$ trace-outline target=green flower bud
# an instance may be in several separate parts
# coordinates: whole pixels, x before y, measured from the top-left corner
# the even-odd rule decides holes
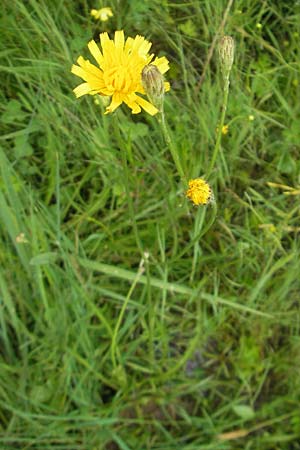
[[[221,67],[223,72],[224,76],[229,76],[233,63],[234,59],[234,39],[230,36],[223,36],[220,41],[219,44],[219,55]]]
[[[142,71],[142,84],[147,95],[151,103],[160,111],[162,111],[164,98],[165,89],[164,82],[164,78],[162,74],[156,66],[152,64],[145,66]]]

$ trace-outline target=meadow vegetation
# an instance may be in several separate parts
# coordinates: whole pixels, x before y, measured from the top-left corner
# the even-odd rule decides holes
[[[1,337],[0,376],[0,449],[65,450],[233,450],[300,450],[299,222],[300,170],[299,82],[300,54],[300,5],[299,1],[235,0],[231,6],[223,31],[220,27],[228,1],[111,0],[109,4],[114,14],[106,23],[94,19],[89,11],[99,5],[89,0],[4,0],[0,19],[1,39],[0,245]],[[111,35],[122,28],[127,36],[143,35],[153,43],[154,53],[169,58],[170,69],[166,76],[172,87],[165,97],[165,113],[171,137],[187,177],[205,176],[212,157],[222,105],[222,79],[216,50],[206,65],[213,40],[224,32],[234,38],[236,46],[226,119],[228,133],[223,135],[221,148],[209,179],[219,211],[213,225],[207,230],[213,209],[210,205],[195,207],[187,198],[157,119],[143,112],[134,116],[125,105],[112,114],[104,115],[105,105],[90,95],[77,100],[72,91],[79,81],[69,70],[79,55],[89,56],[86,44],[105,30]]]

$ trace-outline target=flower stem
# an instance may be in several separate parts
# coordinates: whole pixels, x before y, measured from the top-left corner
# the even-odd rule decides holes
[[[213,225],[216,219],[218,210],[216,201],[214,199],[211,203],[212,208],[206,207],[205,209],[199,208],[195,221],[195,225],[191,241],[186,245],[182,251],[173,261],[179,261],[184,255],[188,253],[193,246],[197,243],[199,243],[200,239],[208,232]],[[206,215],[210,208],[210,217],[205,224]],[[199,216],[201,213],[201,219]],[[205,226],[203,227],[204,222]]]
[[[207,179],[210,175],[213,169],[220,149],[222,136],[222,130],[224,125],[226,112],[227,108],[229,91],[229,87],[230,83],[229,78],[229,71],[224,78],[224,85],[223,96],[222,111],[219,125],[218,126],[218,130],[217,137],[213,153],[209,167],[206,175]]]
[[[164,111],[162,110],[159,115],[158,120],[161,126],[164,136],[165,140],[167,144],[171,154],[177,170],[180,177],[182,181],[186,184],[187,184],[187,180],[182,167],[177,151],[175,149],[166,124]]]
[[[139,280],[139,279],[143,273],[142,267],[140,267],[134,279],[126,297],[123,304],[119,315],[117,321],[115,328],[113,332],[111,344],[111,358],[114,369],[116,369],[118,365],[117,360],[117,359],[121,359],[120,357],[120,353],[117,345],[119,330],[122,323],[123,319],[125,313],[132,294]]]
[[[113,124],[114,130],[118,145],[120,149],[122,157],[123,169],[124,173],[123,178],[128,205],[132,226],[134,233],[136,241],[137,246],[142,256],[143,256],[144,252],[142,243],[139,235],[138,228],[135,215],[134,207],[132,197],[130,191],[130,186],[129,181],[130,177],[128,165],[128,149],[126,148],[126,144],[123,139],[120,132],[120,128],[117,120],[117,116],[114,116]]]

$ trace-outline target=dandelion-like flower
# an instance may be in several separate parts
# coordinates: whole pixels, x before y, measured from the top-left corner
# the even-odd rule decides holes
[[[102,53],[94,40],[90,41],[88,45],[89,50],[99,66],[99,68],[92,64],[81,56],[77,59],[77,65],[72,66],[71,72],[84,80],[84,82],[75,88],[74,92],[77,98],[87,94],[93,95],[98,94],[111,97],[111,103],[106,109],[106,113],[111,113],[124,102],[131,109],[133,114],[141,112],[141,108],[153,116],[158,112],[157,108],[145,99],[136,94],[145,94],[141,79],[141,74],[144,67],[149,64],[155,65],[162,74],[168,71],[169,67],[169,63],[166,57],[157,57],[153,60],[155,54],[148,54],[152,44],[143,37],[138,35],[134,39],[130,37],[125,40],[123,31],[115,31],[114,40],[111,40],[106,32],[100,34]],[[165,83],[165,89],[169,90],[169,83]]]
[[[205,205],[209,203],[213,200],[213,194],[211,189],[209,185],[204,179],[200,178],[195,178],[197,179],[191,179],[188,184],[189,188],[186,192],[186,197],[190,199],[194,204],[198,206],[201,205]]]
[[[103,22],[108,21],[109,18],[114,16],[111,8],[109,7],[105,7],[98,10],[94,9],[93,8],[90,12],[91,16],[93,16],[96,20],[100,20]]]

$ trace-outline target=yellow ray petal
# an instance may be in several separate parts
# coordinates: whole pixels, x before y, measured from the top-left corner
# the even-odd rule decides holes
[[[103,72],[99,68],[92,64],[87,60],[83,60],[85,59],[81,57],[79,57],[77,61],[77,62],[82,69],[92,75],[101,78],[103,78]]]
[[[143,37],[139,35],[137,35],[133,41],[131,43],[131,48],[132,52],[137,52],[140,57],[146,57],[146,56],[150,49],[152,45],[152,44]]]
[[[154,54],[149,55],[146,59],[146,65],[151,64],[151,62],[154,56]]]
[[[103,56],[98,46],[94,40],[93,40],[88,43],[88,47],[90,52],[95,59],[99,66],[100,66],[100,68],[103,63]]]
[[[118,65],[119,61],[116,57],[116,49],[114,41],[110,39],[109,38],[108,34],[106,32],[100,34],[100,39],[102,48],[102,52],[104,59],[103,67],[102,65],[103,70],[108,69],[114,66]]]
[[[102,49],[102,53],[105,60],[109,52],[110,48],[110,43],[111,41],[109,37],[107,32],[105,32],[100,34],[100,40]]]
[[[100,18],[100,15],[99,10],[93,9],[90,11],[91,16],[95,18],[96,20]]]
[[[74,89],[73,90],[74,93],[77,98],[81,97],[82,96],[90,93],[91,89],[88,83],[82,83]]]
[[[146,57],[152,45],[150,42],[144,39],[140,46],[139,45],[138,54],[141,56]]]
[[[132,49],[132,44],[133,46],[134,39],[130,37],[129,36],[126,40],[124,48],[125,53],[129,53]]]
[[[122,99],[118,93],[116,93],[112,96],[112,100],[110,104],[106,109],[105,115],[113,112],[117,107],[121,105],[122,101]]]
[[[120,30],[115,32],[114,41],[115,45],[117,49],[122,49],[123,51],[124,45],[124,31],[122,30]]]
[[[153,116],[159,112],[157,108],[156,107],[146,100],[138,96],[136,96],[136,102],[148,113]]]
[[[156,57],[152,64],[156,65],[162,74],[163,74],[169,70],[169,62],[167,58],[165,57],[159,57],[161,58]]]
[[[88,83],[93,90],[100,90],[105,87],[105,85],[102,72],[99,69],[95,76],[95,74],[91,73],[84,69],[78,66],[74,65],[73,64],[71,71],[74,74],[78,76]]]
[[[87,81],[91,74],[89,73],[81,67],[77,66],[78,65],[73,65],[71,69],[71,71],[74,75],[78,76],[84,80]]]
[[[121,30],[115,32],[114,40],[115,52],[115,58],[118,62],[120,64],[124,64],[124,32]]]
[[[100,40],[102,49],[104,49],[108,41],[109,42],[110,40],[107,32],[102,32],[104,33],[100,33]]]
[[[131,110],[132,114],[137,114],[141,112],[141,108],[138,104],[137,102],[125,102],[127,105]]]

